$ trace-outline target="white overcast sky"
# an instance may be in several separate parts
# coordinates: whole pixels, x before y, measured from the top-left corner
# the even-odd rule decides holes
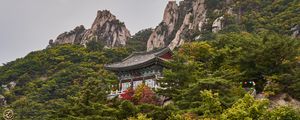
[[[129,30],[133,34],[142,29],[157,26],[162,20],[164,8],[167,4],[168,0],[0,0],[0,64],[15,60],[17,58],[23,57],[30,52],[43,49],[47,46],[50,39],[55,39],[59,34],[73,29],[79,25],[84,25],[86,29],[90,27],[96,16],[97,10],[102,10],[106,9],[111,11],[119,19],[124,22]]]

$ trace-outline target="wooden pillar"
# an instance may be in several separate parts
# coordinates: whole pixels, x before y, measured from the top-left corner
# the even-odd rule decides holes
[[[134,88],[133,85],[133,78],[131,78],[131,88],[133,89]]]
[[[122,80],[120,78],[119,83],[119,91],[122,92],[122,86],[123,88],[122,84]]]
[[[123,73],[121,71],[118,73],[119,87],[118,88],[119,92],[122,92],[122,86],[123,88],[122,83],[122,77]]]

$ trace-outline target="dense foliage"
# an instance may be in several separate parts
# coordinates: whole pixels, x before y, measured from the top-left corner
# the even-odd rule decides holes
[[[15,119],[128,119],[182,120],[191,119],[239,119],[243,118],[262,119],[266,117],[271,118],[282,118],[299,119],[299,115],[298,111],[290,107],[276,107],[271,110],[269,108],[270,103],[267,99],[259,100],[255,100],[252,96],[248,95],[239,83],[250,80],[257,83],[256,88],[258,92],[263,92],[271,97],[279,93],[289,93],[294,99],[299,99],[299,65],[298,61],[299,51],[299,41],[286,36],[281,36],[275,33],[267,32],[256,34],[242,32],[240,33],[218,34],[214,40],[188,43],[184,45],[174,52],[174,58],[169,64],[170,69],[164,70],[164,78],[160,80],[160,84],[163,89],[158,90],[156,94],[148,87],[144,84],[140,85],[136,90],[129,90],[122,95],[122,99],[115,98],[110,100],[106,98],[111,85],[116,83],[117,79],[111,72],[107,71],[103,68],[103,64],[121,60],[128,55],[127,48],[103,49],[91,49],[90,46],[62,45],[31,53],[24,58],[8,63],[1,68],[0,80],[2,84],[16,83],[16,86],[8,86],[7,90],[1,88],[1,93],[5,96],[8,105],[0,110],[11,109],[15,110]],[[162,107],[158,95],[162,95],[173,100]]]
[[[119,60],[128,55],[126,48],[121,48],[102,50],[91,50],[89,45],[86,49],[82,46],[70,45],[60,45],[62,46],[57,46],[40,51],[32,52],[25,57],[6,64],[1,68],[0,81],[2,85],[12,83],[16,83],[15,87],[8,86],[9,90],[2,89],[1,93],[5,96],[10,108],[13,108],[17,114],[16,119],[31,119],[35,118],[38,119],[55,117],[78,117],[85,112],[79,112],[77,115],[73,110],[87,111],[93,108],[85,107],[91,104],[99,105],[94,107],[106,107],[97,103],[106,100],[106,96],[109,84],[116,82],[116,77],[110,72],[103,69],[103,64]],[[85,110],[80,108],[87,108]]]
[[[174,105],[184,111],[188,111],[199,116],[207,117],[206,110],[215,111],[211,113],[215,117],[219,114],[222,109],[236,109],[231,107],[235,107],[236,102],[244,96],[244,91],[238,83],[248,81],[254,81],[257,83],[256,87],[257,93],[264,92],[266,96],[271,96],[287,92],[299,100],[299,95],[288,91],[298,91],[299,83],[297,80],[299,65],[297,58],[299,55],[299,40],[289,38],[272,33],[262,33],[254,35],[247,33],[231,33],[229,34],[219,34],[216,39],[211,41],[197,42],[186,44],[183,46],[176,52],[174,60],[170,63],[171,69],[165,71],[164,76],[165,78],[160,80],[160,83],[163,88],[158,91],[161,95],[167,96],[174,100]],[[210,104],[217,104],[218,102],[209,103],[209,101],[216,101],[212,99],[205,102],[205,104],[201,102],[204,98],[200,93],[204,90],[211,90],[215,93],[218,93],[220,100],[217,100],[220,102],[218,106]],[[206,104],[210,107],[217,106],[214,108],[210,108],[202,109]],[[221,110],[217,107],[221,106]]]
[[[130,50],[139,52],[144,51],[146,51],[147,46],[147,42],[153,30],[154,29],[149,28],[148,29],[144,29],[138,32],[129,39],[128,40],[127,45],[126,45]]]
[[[207,5],[208,25],[204,26],[202,33],[192,33],[201,36],[201,40],[185,44],[174,51],[173,60],[167,63],[168,68],[163,71],[164,78],[158,80],[162,89],[152,90],[144,84],[140,85],[135,90],[129,89],[118,98],[107,99],[107,94],[117,82],[117,77],[111,72],[104,69],[104,64],[120,61],[134,51],[145,51],[146,43],[153,29],[146,29],[139,32],[130,39],[127,46],[110,49],[104,48],[103,44],[96,41],[89,42],[86,47],[77,45],[58,45],[39,51],[33,52],[24,57],[0,66],[0,95],[4,96],[7,102],[7,106],[0,106],[0,113],[7,109],[13,109],[15,119],[37,119],[45,120],[60,119],[83,120],[121,120],[125,119],[134,120],[191,120],[202,119],[233,120],[248,119],[263,120],[267,119],[274,120],[300,120],[299,106],[276,106],[272,100],[282,93],[287,94],[285,101],[300,101],[300,39],[290,37],[290,28],[299,23],[299,0],[232,0],[232,6],[234,15],[225,14],[227,9],[225,0],[208,0]],[[225,17],[225,28],[218,33],[211,33],[211,23],[223,13]],[[255,91],[264,97],[258,97],[251,91],[244,89],[242,83],[250,81],[256,82]],[[213,9],[218,9],[222,12],[215,13]]]
[[[202,37],[201,39],[209,39],[214,38],[214,33],[211,32],[213,28],[212,27],[213,22],[219,17],[223,17],[222,23],[222,27],[221,33],[235,32],[244,31],[253,33],[257,33],[261,31],[268,30],[283,35],[292,35],[292,28],[300,24],[300,15],[299,17],[300,7],[299,0],[206,0],[207,14],[207,20],[202,29],[201,33]]]

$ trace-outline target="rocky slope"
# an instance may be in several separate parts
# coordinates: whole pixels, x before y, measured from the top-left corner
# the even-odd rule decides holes
[[[185,6],[180,8],[187,12],[184,13],[186,13],[180,28],[179,29],[176,33],[175,37],[168,46],[172,49],[183,44],[185,40],[186,39],[190,39],[189,34],[192,33],[194,32],[192,31],[201,31],[202,27],[205,22],[206,18],[206,14],[205,3],[204,5],[205,0],[190,0],[192,1],[187,0],[186,1],[182,1],[179,6]],[[191,6],[191,8],[190,9],[186,9],[190,7],[187,6]]]
[[[291,29],[293,39],[294,38],[298,37],[299,39],[300,37],[300,25],[296,25],[292,28]]]
[[[221,31],[222,33],[231,32],[238,32],[243,31],[251,33],[256,33],[262,30],[267,30],[286,35],[290,35],[295,38],[300,38],[300,29],[298,21],[300,20],[297,9],[298,8],[296,0],[289,2],[289,4],[279,1],[273,1],[269,0],[264,2],[244,1],[223,0],[184,0],[179,2],[179,4],[172,0],[167,5],[164,11],[162,22],[153,30],[149,37],[142,39],[147,39],[147,51],[150,51],[154,49],[168,46],[172,49],[181,45],[185,42],[200,40],[207,40],[212,38],[213,34]],[[104,10],[105,11],[98,11],[96,18],[90,29],[85,29],[82,25],[69,32],[66,32],[58,36],[54,41],[50,39],[49,45],[70,43],[73,44],[80,44],[84,45],[91,40],[95,40],[102,43],[109,48],[119,46],[124,46],[131,36],[129,31],[124,24],[108,11]],[[291,15],[291,19],[284,19]]]
[[[193,31],[200,31],[204,22],[205,22],[206,18],[205,0],[184,0],[183,2],[182,0],[178,6],[175,1],[169,1],[169,2],[164,12],[166,12],[164,14],[163,21],[156,28],[152,34],[148,41],[147,47],[147,51],[153,50],[154,48],[158,48],[168,46],[172,49],[177,46],[181,45],[184,41],[185,38],[187,34],[191,33]]]
[[[157,26],[150,36],[150,37],[147,43],[147,51],[155,49],[153,48],[163,47],[166,45],[165,40],[166,42],[167,37],[171,36],[174,31],[176,23],[178,22],[179,13],[178,9],[179,10],[178,6],[176,3],[176,1],[170,1],[164,11],[163,21],[161,22],[159,26]]]
[[[123,22],[121,22],[112,14],[108,11],[106,10],[102,10],[104,11],[99,11],[97,12],[97,16],[92,25],[90,29],[85,29],[82,25],[77,27],[73,30],[72,31],[63,33],[58,36],[55,41],[51,40],[49,42],[50,45],[59,44],[68,44],[66,43],[73,44],[80,44],[84,45],[88,42],[92,40],[95,40],[102,43],[107,47],[111,48],[112,47],[122,46],[126,45],[126,41],[131,37],[129,30],[126,27]]]
[[[54,42],[54,44],[52,40],[49,41],[49,43],[50,45],[55,44],[65,44],[69,43],[74,44],[80,44],[82,40],[83,36],[86,31],[86,30],[83,25],[80,26],[76,27],[75,29],[69,32],[66,32],[59,35]]]
[[[214,33],[219,31],[223,28],[224,24],[224,17],[220,15],[226,11],[227,14],[233,14],[227,6],[229,4],[233,1],[229,0],[219,2],[219,4],[224,4],[223,8],[218,8],[209,6],[206,4],[210,4],[211,1],[203,0],[185,0],[180,2],[178,6],[175,1],[169,1],[169,2],[165,10],[163,21],[156,28],[152,34],[148,41],[147,47],[147,51],[151,51],[155,48],[165,47],[167,46],[173,49],[178,46],[182,45],[186,40],[192,40],[196,39],[197,35],[205,29],[204,27],[207,27],[207,24],[210,28],[209,32],[214,32]],[[219,14],[216,18],[215,15],[213,18],[207,17],[207,11],[211,12],[213,11]],[[209,20],[213,22],[208,24]]]
[[[165,9],[163,20],[154,30],[147,42],[147,51],[150,51],[154,49],[168,46],[172,49],[188,41],[192,41],[202,39],[209,39],[209,36],[220,31],[225,32],[236,32],[243,31],[253,33],[265,30],[272,31],[284,35],[289,35],[295,38],[300,38],[300,31],[299,22],[300,18],[297,9],[299,6],[299,2],[295,0],[292,0],[287,3],[280,1],[274,1],[268,0],[264,2],[251,1],[215,0],[184,0],[179,2],[179,6],[175,1],[170,1]],[[292,16],[291,19],[286,19],[288,16]]]

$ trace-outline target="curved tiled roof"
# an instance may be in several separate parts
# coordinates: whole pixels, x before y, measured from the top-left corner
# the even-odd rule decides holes
[[[143,67],[148,64],[152,63],[152,62],[157,60],[162,61],[166,61],[163,59],[158,57],[170,51],[171,50],[167,47],[168,48],[163,48],[158,50],[147,52],[137,52],[132,54],[120,62],[110,64],[106,65],[105,66],[106,69],[113,70],[117,70],[119,69],[126,70],[141,67]]]

